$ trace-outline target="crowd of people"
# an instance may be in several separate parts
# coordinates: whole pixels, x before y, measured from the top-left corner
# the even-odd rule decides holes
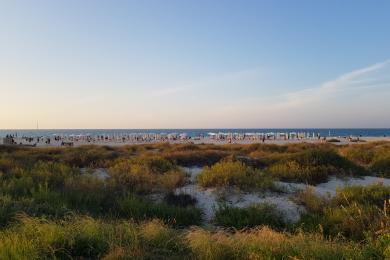
[[[152,133],[111,134],[83,135],[64,135],[42,136],[24,136],[20,137],[16,134],[10,134],[5,136],[3,143],[6,144],[14,144],[34,146],[67,146],[91,144],[104,144],[108,145],[123,144],[131,144],[154,143],[164,142],[183,143],[189,142],[222,143],[258,142],[277,141],[288,141],[311,140],[326,140],[326,137],[322,137],[320,134],[301,132],[293,132],[287,133],[283,132],[277,133],[231,133],[208,133],[207,135],[201,134],[194,136],[189,136],[185,133],[162,133],[158,134]]]

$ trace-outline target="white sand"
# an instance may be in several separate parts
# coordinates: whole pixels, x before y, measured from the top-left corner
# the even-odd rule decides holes
[[[269,203],[275,205],[278,210],[282,212],[282,213],[286,222],[294,223],[298,221],[301,213],[304,212],[304,208],[291,201],[288,194],[282,194],[270,192],[245,192],[232,189],[228,189],[221,191],[214,189],[204,189],[196,185],[196,177],[201,172],[202,168],[197,167],[185,168],[185,169],[190,175],[190,184],[176,189],[174,194],[178,194],[182,193],[191,195],[198,200],[196,206],[203,210],[204,216],[204,220],[207,222],[211,222],[215,214],[215,211],[218,206],[219,202],[223,202],[235,207],[243,208],[258,203]]]
[[[190,176],[190,183],[183,187],[177,188],[175,191],[176,194],[184,193],[192,196],[197,199],[197,205],[204,213],[204,221],[211,222],[214,216],[216,208],[218,207],[219,202],[223,202],[235,207],[243,208],[258,203],[266,203],[273,204],[283,215],[284,220],[289,223],[296,223],[299,219],[301,214],[305,212],[305,208],[292,201],[292,197],[296,191],[302,190],[309,186],[312,187],[317,194],[323,196],[334,196],[338,187],[354,185],[368,185],[380,182],[390,187],[390,179],[367,176],[360,178],[347,178],[343,179],[331,177],[329,181],[315,186],[307,185],[300,183],[277,182],[281,187],[285,188],[286,193],[265,192],[245,192],[232,189],[228,189],[223,191],[219,191],[215,189],[204,189],[196,185],[196,177],[201,172],[202,168],[195,167],[184,168]]]
[[[319,184],[315,186],[301,183],[275,182],[284,189],[285,193],[267,192],[246,192],[231,188],[222,190],[212,189],[213,188],[204,189],[196,184],[196,178],[202,171],[202,167],[181,167],[189,176],[189,183],[182,187],[176,188],[174,194],[188,194],[197,199],[196,206],[202,210],[205,223],[210,223],[213,219],[218,205],[222,202],[235,207],[244,208],[254,204],[263,203],[267,203],[275,205],[277,209],[281,212],[285,221],[289,223],[296,223],[299,219],[301,214],[305,212],[305,208],[295,203],[292,199],[295,192],[311,187],[317,195],[330,197],[335,195],[337,188],[354,185],[360,185],[364,186],[376,183],[382,183],[387,186],[390,186],[390,178],[381,178],[370,176],[365,176],[361,178],[342,178],[330,177],[328,182]],[[110,177],[106,169],[101,168],[93,169],[82,168],[80,172],[105,180]],[[148,198],[156,202],[161,202],[163,199],[163,194],[157,193],[155,194],[149,194]]]
[[[300,183],[296,183],[278,182],[281,187],[285,188],[287,192],[292,193],[301,190],[303,190],[308,187],[312,188],[316,194],[323,196],[335,196],[337,188],[341,188],[343,187],[357,185],[366,186],[372,184],[378,183],[382,183],[386,186],[390,186],[390,178],[382,178],[371,176],[365,176],[361,178],[352,178],[348,177],[344,178],[330,177],[328,182],[319,184],[315,186],[311,185],[308,185]]]
[[[82,173],[83,174],[92,176],[102,180],[105,180],[110,177],[106,169],[102,168],[93,169],[85,168],[81,168],[80,170]]]

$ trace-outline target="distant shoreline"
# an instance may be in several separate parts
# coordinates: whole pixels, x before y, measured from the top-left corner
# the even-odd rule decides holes
[[[379,142],[381,141],[390,142],[390,137],[380,137],[366,136],[352,139],[335,137],[326,137],[326,139],[309,138],[295,139],[288,139],[284,140],[280,139],[251,140],[248,139],[244,140],[218,140],[207,137],[200,139],[189,139],[167,140],[134,141],[107,140],[93,141],[88,141],[83,139],[79,140],[66,141],[60,140],[47,143],[46,139],[43,139],[38,142],[34,141],[32,142],[28,142],[24,139],[20,138],[15,138],[14,146],[48,147],[65,147],[72,146],[76,147],[89,145],[106,146],[119,146],[134,145],[157,144],[169,143],[170,144],[210,144],[221,145],[238,144],[242,145],[257,144],[271,144],[282,145],[304,143],[318,144],[323,143],[329,143],[337,145],[362,144],[369,142]],[[0,145],[4,145],[4,140],[0,137]]]

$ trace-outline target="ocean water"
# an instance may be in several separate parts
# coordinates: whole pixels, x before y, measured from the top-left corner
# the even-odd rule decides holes
[[[272,129],[258,128],[260,129],[53,129],[31,130],[0,130],[0,137],[4,137],[8,134],[17,134],[20,138],[21,136],[34,137],[40,136],[49,137],[57,135],[61,136],[80,135],[88,135],[92,136],[101,135],[121,135],[139,133],[145,133],[163,134],[176,133],[180,134],[184,133],[192,137],[201,136],[205,136],[209,133],[229,132],[230,133],[251,133],[290,132],[300,132],[320,134],[322,136],[364,136],[377,137],[390,136],[390,128],[355,128],[345,129],[331,128],[327,129],[323,128],[297,128],[293,129],[289,128],[283,129],[282,128]]]

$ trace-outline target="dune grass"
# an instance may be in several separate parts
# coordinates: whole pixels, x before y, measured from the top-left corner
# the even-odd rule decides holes
[[[187,234],[187,239],[191,250],[196,259],[365,259],[366,255],[358,244],[346,242],[341,240],[329,240],[324,238],[319,234],[310,234],[298,233],[293,235],[288,233],[274,231],[266,227],[261,227],[255,229],[230,233],[223,231],[212,232],[201,229],[195,229]]]
[[[367,174],[364,169],[338,154],[336,150],[330,149],[317,148],[315,149],[309,149],[290,156],[270,166],[267,172],[274,176],[285,181],[301,182],[305,183],[314,184],[328,181],[327,180],[330,175],[339,176],[357,176]]]
[[[175,230],[158,220],[147,221],[139,224],[132,222],[117,221],[111,222],[80,216],[74,216],[62,221],[52,221],[21,216],[16,224],[0,232],[0,259],[143,259],[284,259],[294,258],[301,259],[366,259],[374,255],[383,256],[386,252],[387,248],[380,244],[367,248],[356,243],[338,239],[326,239],[320,234],[314,234],[278,232],[266,227],[262,227],[241,231],[229,232],[221,229],[217,230],[207,230],[197,227],[187,230]]]
[[[179,167],[167,160],[157,156],[151,157],[143,157],[124,160],[119,161],[109,168],[111,179],[117,186],[121,186],[127,190],[131,190],[135,192],[152,192],[165,190],[170,191],[176,187],[184,183],[185,174]]]
[[[307,212],[296,225],[286,225],[280,219],[280,212],[270,205],[255,205],[241,209],[224,206],[217,209],[214,226],[200,227],[202,214],[192,197],[181,195],[174,195],[173,190],[186,182],[186,176],[179,166],[207,165],[199,176],[198,182],[202,187],[230,188],[261,192],[274,188],[274,179],[298,182],[315,183],[326,181],[329,176],[357,176],[366,175],[389,176],[389,143],[380,142],[343,146],[329,144],[253,145],[184,145],[158,144],[119,147],[91,146],[68,148],[33,148],[0,146],[0,259],[341,259],[390,259],[390,192],[389,187],[379,184],[363,187],[350,187],[338,190],[334,198],[320,197],[308,189],[296,195],[296,200],[306,208]],[[105,168],[110,176],[105,180],[86,173],[80,168],[101,168]]]
[[[239,161],[235,161],[226,160],[219,162],[210,167],[205,167],[201,173],[197,178],[197,182],[203,187],[217,187],[219,188],[230,187],[230,186],[242,189],[260,189],[265,190],[273,187],[273,182],[272,178],[263,172],[246,165]]]
[[[285,225],[282,216],[281,212],[278,211],[274,205],[265,203],[255,204],[245,208],[239,208],[225,205],[221,205],[216,211],[214,221],[216,225],[229,228],[230,227],[237,229],[252,228],[258,226],[264,225],[269,226],[275,229],[282,229]]]
[[[338,189],[335,197],[329,198],[324,198],[314,194],[310,189],[303,191],[297,196],[297,201],[305,206],[309,213],[301,218],[300,225],[307,230],[318,230],[319,227],[326,235],[336,236],[340,235],[353,240],[361,241],[371,237],[375,237],[379,234],[388,234],[390,230],[390,187],[386,187],[381,184],[375,184],[365,187],[355,186]]]

